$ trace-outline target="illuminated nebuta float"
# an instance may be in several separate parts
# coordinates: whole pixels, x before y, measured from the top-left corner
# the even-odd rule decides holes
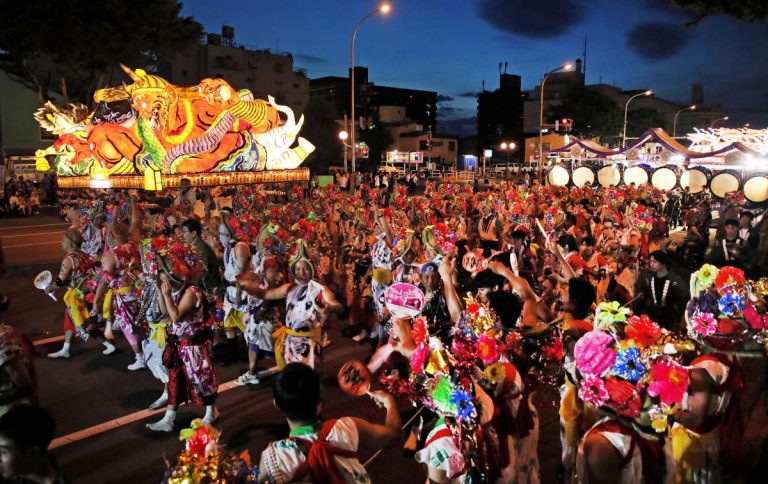
[[[96,107],[91,114],[83,104],[72,104],[67,108],[58,108],[49,102],[34,115],[43,128],[58,136],[53,145],[36,153],[38,171],[48,171],[51,159],[62,188],[98,186],[103,187],[160,189],[162,185],[173,187],[179,184],[182,177],[190,178],[193,185],[205,186],[309,180],[308,169],[298,167],[315,148],[311,143],[298,135],[304,120],[303,114],[297,122],[290,107],[279,105],[270,95],[267,101],[255,99],[249,90],[236,91],[223,79],[205,79],[195,86],[176,86],[159,76],[121,66],[132,80],[132,84],[98,90],[94,96]]]

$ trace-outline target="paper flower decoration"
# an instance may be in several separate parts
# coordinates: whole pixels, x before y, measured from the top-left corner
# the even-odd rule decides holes
[[[456,405],[451,402],[454,392],[454,387],[447,376],[441,376],[436,379],[432,388],[430,395],[435,406],[438,410],[444,413],[452,414],[456,414]]]
[[[415,349],[411,355],[410,359],[411,367],[411,371],[416,374],[423,374],[425,364],[429,355],[429,347],[425,344],[421,344]]]
[[[731,266],[727,266],[721,268],[715,277],[715,285],[721,294],[738,286],[744,284],[745,280],[744,272],[740,269]]]
[[[612,377],[608,377],[605,382],[605,387],[610,399],[604,404],[620,416],[631,418],[637,418],[640,414],[641,406],[641,401],[636,388],[632,383]]]
[[[712,313],[705,312],[703,313],[696,313],[691,319],[693,329],[699,334],[703,336],[709,336],[715,333],[717,329],[717,321]]]
[[[485,334],[481,334],[476,343],[476,349],[478,358],[486,365],[492,364],[499,359],[499,353],[497,347],[497,341],[494,339],[489,337]]]
[[[630,313],[630,309],[626,307],[622,307],[619,302],[615,301],[610,302],[603,302],[598,305],[596,315],[597,327],[602,327],[611,326],[616,323],[621,322],[626,322],[627,318]]]
[[[422,316],[420,316],[414,320],[413,327],[411,331],[411,336],[414,342],[417,346],[422,344],[426,342],[428,338],[428,332],[426,319]]]
[[[584,375],[602,375],[614,365],[616,358],[616,352],[613,348],[615,343],[614,337],[604,331],[594,330],[585,334],[576,344],[574,348],[574,356],[577,369]]]
[[[702,284],[705,289],[711,287],[719,273],[719,269],[711,264],[704,264],[696,273],[696,278],[698,282]]]
[[[450,398],[450,403],[456,408],[456,415],[460,420],[464,420],[474,418],[476,415],[476,410],[472,398],[468,392],[461,388],[456,388]]]
[[[633,341],[639,345],[645,347],[654,345],[661,334],[661,328],[646,315],[636,316],[632,315],[627,321],[628,325],[625,329],[625,334],[628,339]]]
[[[613,367],[613,371],[616,375],[634,383],[643,377],[646,371],[646,368],[640,359],[640,353],[637,347],[631,346],[618,352],[615,363]]]
[[[600,377],[594,375],[588,374],[584,378],[580,383],[578,394],[582,401],[595,407],[600,407],[610,398],[604,382]]]
[[[681,403],[689,382],[689,377],[686,368],[679,364],[666,358],[653,363],[650,376],[652,381],[648,388],[648,394],[655,397],[659,397],[663,404],[670,405]]]
[[[745,308],[744,300],[741,295],[733,292],[729,292],[722,296],[718,301],[718,307],[721,314],[730,317],[737,311],[743,311]]]

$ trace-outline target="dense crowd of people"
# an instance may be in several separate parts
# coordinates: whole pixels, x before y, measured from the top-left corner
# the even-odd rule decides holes
[[[224,473],[234,480],[269,482],[369,482],[383,477],[369,476],[356,455],[360,448],[378,449],[402,437],[431,482],[539,482],[538,415],[533,396],[545,386],[559,389],[563,480],[575,482],[722,482],[738,459],[743,423],[737,413],[742,382],[739,352],[759,352],[766,311],[763,261],[768,253],[768,218],[734,194],[716,208],[708,195],[660,191],[648,185],[599,188],[501,182],[484,190],[470,184],[434,183],[379,174],[365,179],[343,175],[336,185],[193,188],[185,179],[180,189],[153,194],[129,190],[60,192],[61,212],[71,224],[61,242],[66,256],[46,292],[62,291],[64,344],[51,358],[70,358],[72,345],[95,339],[107,355],[115,351],[114,338],[121,332],[136,356],[127,371],[149,370],[158,379],[158,397],[149,407],[166,409],[161,419],[146,426],[154,432],[173,432],[178,404],[189,401],[205,409],[198,429],[215,434],[218,379],[213,357],[233,358],[241,344],[248,346],[249,368],[235,383],[254,386],[275,373],[274,400],[291,427],[291,435],[266,447],[252,469],[232,464]],[[344,389],[352,392],[373,382],[387,390],[361,391],[387,410],[383,424],[352,417],[324,421],[320,412],[324,351],[332,322],[356,342],[371,343],[367,362],[348,362]],[[20,404],[30,413],[37,401],[28,340],[7,325],[4,332],[2,405]],[[415,286],[415,316],[395,311],[390,290],[396,283]],[[403,427],[397,403],[413,402],[420,410]],[[191,464],[170,469],[166,479],[182,481]],[[5,418],[0,418],[0,441],[14,434],[5,432]],[[214,446],[201,454],[224,451]]]

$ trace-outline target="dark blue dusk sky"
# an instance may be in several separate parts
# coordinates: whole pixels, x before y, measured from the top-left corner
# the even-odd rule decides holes
[[[523,89],[533,89],[547,70],[582,56],[584,36],[587,40],[587,83],[611,83],[625,89],[652,89],[660,97],[683,103],[689,102],[692,82],[703,82],[706,102],[722,103],[732,125],[751,123],[755,128],[768,126],[768,22],[745,24],[723,17],[711,17],[690,28],[682,26],[691,15],[669,8],[666,0],[393,0],[390,14],[369,18],[360,29],[356,43],[356,64],[368,67],[370,81],[382,85],[437,91],[440,97],[437,131],[464,134],[475,129],[476,95],[485,79],[486,90],[498,88],[498,62],[509,62],[507,72],[522,76]],[[379,4],[371,0],[186,0],[182,14],[194,16],[210,32],[219,32],[224,23],[235,27],[237,42],[255,48],[276,48],[293,53],[296,68],[306,68],[310,78],[348,75],[351,37],[355,24]]]

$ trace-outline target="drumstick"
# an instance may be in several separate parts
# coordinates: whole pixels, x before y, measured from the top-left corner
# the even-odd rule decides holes
[[[421,406],[417,411],[400,429],[403,430],[414,421],[417,416],[419,416],[425,407]],[[367,467],[372,461],[380,455],[383,450],[384,449],[380,449],[375,453],[364,463],[363,462],[363,467]]]

